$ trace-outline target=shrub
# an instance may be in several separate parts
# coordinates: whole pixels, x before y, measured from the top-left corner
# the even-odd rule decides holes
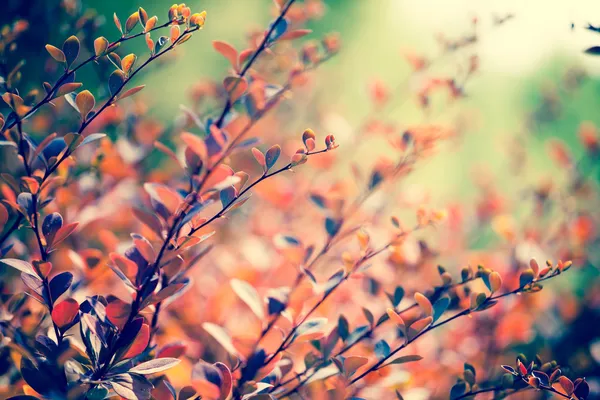
[[[491,185],[481,183],[482,200],[472,209],[473,222],[464,221],[460,207],[448,203],[449,212],[404,197],[405,204],[396,204],[395,188],[444,143],[459,138],[459,127],[428,123],[402,128],[387,124],[382,116],[398,94],[379,81],[371,86],[373,110],[356,135],[361,142],[382,134],[389,142],[394,159],[379,157],[368,174],[358,165],[349,178],[336,181],[325,171],[361,155],[336,143],[334,136],[307,129],[289,138],[289,120],[301,117],[314,72],[340,51],[340,39],[334,34],[303,43],[305,21],[317,18],[324,8],[318,1],[275,1],[276,17],[265,30],[251,33],[248,47],[240,51],[225,41],[214,41],[213,48],[231,64],[222,84],[204,80],[190,87],[192,102],[168,128],[145,110],[143,85],[133,86],[131,81],[165,56],[194,42],[208,16],[179,3],[168,8],[165,22],[141,8],[122,21],[115,13],[116,39],[93,36],[93,28],[68,37],[61,45],[46,44],[52,80],[24,94],[18,88],[31,86],[18,55],[20,36],[36,21],[19,20],[1,30],[0,51],[6,113],[0,116],[6,172],[2,174],[0,213],[0,262],[5,266],[1,312],[3,394],[13,399],[102,399],[106,398],[151,399],[402,398],[401,392],[414,384],[441,390],[435,397],[461,399],[488,392],[499,398],[533,389],[575,400],[589,397],[589,384],[553,361],[543,361],[538,355],[518,355],[515,365],[502,365],[545,309],[539,302],[557,302],[552,290],[543,300],[534,300],[546,281],[563,278],[572,261],[531,261],[518,236],[530,237],[505,217],[503,199]],[[552,209],[552,219],[563,223],[534,240],[552,242],[553,255],[582,261],[594,240],[593,219],[581,209],[565,216]],[[467,81],[478,73],[477,57],[470,55],[463,79],[432,76],[416,98],[425,113],[437,92],[450,93],[453,102],[461,103]],[[553,157],[573,174],[567,185],[575,191],[587,187],[564,144],[551,144]],[[466,241],[490,225],[504,240],[474,255]],[[474,29],[457,40],[442,39],[442,55],[469,47],[479,39]],[[96,64],[106,79],[100,88],[89,87],[78,80],[79,72]],[[532,201],[538,218],[549,216],[550,187],[540,186]],[[587,126],[583,139],[589,160],[598,156],[595,128]],[[148,48],[145,54],[127,53],[130,40],[144,37]],[[410,54],[415,73],[426,73],[433,61]],[[90,27],[96,16],[83,13],[77,25]],[[440,253],[452,254],[448,266],[436,266]],[[400,374],[409,369],[416,381],[403,385]],[[285,101],[297,92],[301,101]]]

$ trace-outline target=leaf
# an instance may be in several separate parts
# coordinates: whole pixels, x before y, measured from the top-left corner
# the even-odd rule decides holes
[[[234,346],[232,341],[230,337],[225,330],[221,327],[212,323],[206,322],[202,324],[203,329],[207,331],[226,351],[235,356],[238,356],[239,354],[237,350]]]
[[[140,13],[136,12],[130,15],[127,19],[125,25],[125,32],[126,34],[130,32],[137,24],[139,21],[139,14]]]
[[[116,13],[114,13],[113,16],[113,20],[118,30],[123,34],[122,26],[120,21]]]
[[[375,344],[374,348],[374,352],[376,356],[380,359],[382,359],[388,357],[391,352],[391,349],[388,343],[384,340],[380,340]]]
[[[289,31],[280,36],[279,39],[280,41],[285,40],[293,40],[307,35],[311,33],[313,31],[309,29],[296,29],[298,30]]]
[[[220,388],[221,393],[218,400],[225,400],[228,398],[232,388],[232,376],[231,372],[227,366],[220,362],[218,362],[213,365],[220,370],[221,374],[222,382]]]
[[[450,392],[450,399],[452,400],[457,398],[461,396],[465,393],[466,389],[466,384],[465,382],[461,380],[456,383],[452,388]]]
[[[585,53],[591,55],[600,55],[600,46],[594,46],[585,50]]]
[[[231,104],[235,103],[245,92],[248,87],[248,84],[246,79],[242,77],[235,77],[231,76],[225,78],[223,82],[223,86],[229,95],[229,100]]]
[[[151,397],[152,384],[143,376],[126,374],[120,374],[111,378],[111,385],[114,391],[120,396],[128,400],[149,400]]]
[[[341,220],[337,220],[329,217],[325,219],[325,228],[327,233],[330,237],[334,237],[338,233],[341,228],[342,225]]]
[[[150,337],[150,330],[148,324],[142,324],[141,328],[133,341],[130,347],[123,357],[125,359],[132,358],[140,354],[145,350],[148,345]]]
[[[222,41],[213,41],[213,45],[214,49],[222,55],[227,59],[228,59],[232,66],[236,71],[239,69],[238,64],[238,55],[237,51],[233,46],[226,42]]]
[[[251,150],[254,157],[259,164],[263,169],[263,172],[267,172],[266,161],[265,155],[257,148],[255,147]]]
[[[170,29],[170,39],[171,43],[175,43],[179,37],[180,35],[180,29],[178,25],[172,25]]]
[[[236,197],[236,191],[234,187],[230,186],[220,191],[219,195],[222,206],[224,208],[228,207],[235,199]]]
[[[354,356],[350,356],[345,358],[343,362],[343,367],[345,374],[349,377],[353,375],[359,368],[367,364],[368,360],[366,357]]]
[[[31,264],[25,261],[17,259],[12,259],[8,258],[10,259],[1,259],[0,262],[5,264],[22,272],[31,275],[35,277],[38,277],[37,273],[36,273]]]
[[[77,37],[73,35],[68,38],[63,44],[62,50],[65,56],[66,60],[67,67],[70,67],[77,58],[79,54],[80,48],[80,43]]]
[[[50,247],[55,235],[62,226],[63,224],[63,218],[59,213],[55,212],[46,216],[42,224],[42,232],[49,246]]]
[[[310,334],[321,331],[327,323],[327,318],[321,317],[323,318],[313,318],[306,321],[299,326],[298,327],[294,335],[297,337],[304,335]]]
[[[56,91],[53,98],[57,98],[65,95],[74,91],[78,89],[82,86],[82,83],[76,82],[72,82],[70,83],[66,83],[60,86]]]
[[[53,321],[58,327],[62,328],[67,327],[73,322],[79,311],[79,305],[75,299],[69,298],[55,305],[51,315]]]
[[[277,20],[269,38],[270,41],[274,41],[281,37],[286,31],[288,27],[288,21],[284,18],[279,18],[281,19]]]
[[[106,134],[102,133],[94,133],[86,136],[83,140],[80,145],[81,146],[88,144],[106,137]]]
[[[567,395],[572,395],[574,391],[574,385],[572,381],[567,377],[562,375],[559,379],[559,383],[564,390]]]
[[[114,325],[121,331],[124,327],[130,315],[131,311],[131,305],[117,298],[114,298],[109,301],[105,308],[106,316],[110,322]]]
[[[221,396],[221,388],[223,383],[223,379],[220,368],[202,361],[201,361],[194,365],[192,372],[192,383],[194,388],[202,398],[216,399]]]
[[[397,358],[385,365],[390,365],[401,364],[405,363],[418,361],[422,359],[423,357],[419,355],[405,355],[407,356],[402,356]]]
[[[433,322],[433,318],[431,316],[418,320],[411,324],[409,328],[408,335],[409,340],[413,339],[425,329]]]
[[[416,292],[414,296],[414,298],[417,303],[425,315],[430,316],[431,316],[433,312],[433,308],[431,303],[427,297],[422,294],[418,292]]]
[[[263,302],[261,298],[256,291],[252,285],[247,282],[237,279],[233,279],[230,283],[234,291],[246,305],[248,305],[257,317],[262,320],[265,317],[264,312],[264,307]]]
[[[279,157],[281,153],[281,147],[278,145],[274,145],[266,152],[265,157],[265,161],[267,170],[268,170],[274,166]]]
[[[62,272],[54,277],[49,284],[51,297],[53,302],[54,302],[69,289],[72,283],[73,279],[73,274],[69,272]]]
[[[123,72],[119,70],[115,70],[109,77],[108,83],[110,95],[114,96],[119,92],[126,81],[126,77],[124,73]]]
[[[338,321],[337,330],[339,337],[343,340],[341,341],[345,341],[349,335],[349,324],[346,318],[342,315],[338,318]]]
[[[443,314],[447,309],[450,303],[450,299],[447,297],[441,297],[441,298],[437,300],[433,306],[433,322],[437,321]]]
[[[527,269],[520,274],[519,281],[520,287],[523,287],[532,282],[533,282],[534,278],[533,270],[529,269]]]
[[[80,222],[76,222],[69,224],[65,225],[56,233],[53,244],[55,246],[62,242],[64,240],[70,235],[72,234],[77,227],[79,223]]]
[[[108,48],[109,44],[109,41],[104,37],[99,37],[94,40],[94,47],[95,55],[98,57],[104,54]]]
[[[84,90],[77,95],[75,99],[75,102],[79,110],[83,120],[86,120],[89,113],[95,106],[95,99],[92,93],[88,90]]]
[[[579,399],[587,399],[589,395],[590,391],[590,388],[588,383],[584,379],[580,378],[575,381],[575,389],[573,393]]]
[[[122,59],[121,62],[121,68],[125,74],[129,74],[134,65],[136,60],[137,60],[137,56],[136,55],[132,53],[133,54],[129,54]]]
[[[199,156],[203,163],[208,159],[208,152],[206,144],[202,138],[189,132],[182,132],[181,137],[184,142],[195,154]]]
[[[127,372],[131,373],[135,373],[144,375],[148,375],[166,370],[180,363],[180,360],[176,358],[158,358],[140,364],[132,368]]]
[[[56,47],[49,44],[48,43],[45,47],[48,52],[56,61],[61,62],[66,62],[66,57],[62,50],[61,50]]]
[[[119,96],[117,100],[121,100],[134,95],[139,92],[146,87],[144,86],[146,85],[139,85],[128,90],[124,93]]]

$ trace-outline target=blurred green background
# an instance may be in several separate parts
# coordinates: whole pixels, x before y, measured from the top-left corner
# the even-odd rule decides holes
[[[441,197],[470,196],[476,190],[465,177],[483,165],[492,172],[499,185],[510,183],[507,153],[515,136],[526,146],[530,158],[526,175],[518,178],[538,180],[541,172],[552,178],[557,171],[549,160],[542,143],[549,137],[564,139],[577,156],[582,150],[576,135],[579,124],[586,120],[599,124],[598,103],[600,61],[584,55],[581,50],[600,41],[600,35],[582,29],[589,15],[600,15],[598,2],[583,0],[574,5],[534,0],[526,2],[457,0],[449,1],[376,0],[325,0],[325,16],[307,25],[314,32],[308,37],[317,39],[327,32],[339,32],[343,42],[342,52],[317,72],[318,92],[315,96],[322,108],[341,117],[328,127],[341,144],[351,143],[355,129],[372,109],[367,85],[378,79],[393,90],[412,72],[402,53],[409,51],[435,60],[442,51],[435,35],[457,38],[471,31],[471,19],[478,18],[477,33],[480,40],[474,45],[437,61],[428,73],[445,77],[455,76],[465,66],[470,53],[480,56],[480,70],[465,85],[467,98],[450,107],[446,98],[435,101],[428,114],[419,110],[414,93],[420,82],[419,77],[411,79],[401,92],[390,94],[398,97],[385,114],[385,119],[409,125],[426,121],[436,123],[462,118],[467,120],[460,145],[444,152],[421,167],[413,180],[428,182],[427,189]],[[247,31],[267,26],[272,16],[272,0],[206,0],[187,2],[194,12],[207,9],[208,17],[204,30],[194,37],[193,43],[179,50],[178,61],[149,70],[140,80],[147,84],[145,94],[152,98],[152,112],[164,120],[171,120],[178,114],[179,104],[189,104],[188,90],[195,81],[208,77],[221,81],[228,66],[226,60],[216,54],[211,45],[212,40],[226,40],[239,49],[246,45]],[[53,26],[51,21],[62,12],[58,2],[34,0],[26,2],[9,0],[1,22],[18,15],[43,21],[22,50],[28,57],[28,71],[35,76],[46,57],[43,48],[46,41],[59,45],[72,31],[68,26]],[[107,21],[97,32],[112,40],[119,34],[112,22],[112,13],[116,12],[123,21],[140,6],[164,22],[170,1],[88,0],[83,2],[84,8],[94,8]],[[385,152],[385,142],[380,146],[360,148],[366,159],[373,159]],[[565,74],[581,74],[581,81],[573,88],[567,87]],[[85,69],[80,76],[85,84],[98,78],[92,69]],[[128,50],[145,52],[145,44],[142,37],[129,45]],[[543,89],[557,94],[559,104],[548,106]],[[516,17],[500,26],[493,26],[493,20],[510,13]],[[305,125],[297,122],[300,131]]]

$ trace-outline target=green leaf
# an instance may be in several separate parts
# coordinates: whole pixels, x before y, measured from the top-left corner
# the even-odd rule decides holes
[[[450,299],[447,297],[441,297],[441,298],[437,300],[433,306],[433,322],[437,321],[443,314],[447,309],[450,303]]]
[[[132,368],[127,372],[131,373],[135,373],[145,375],[151,374],[163,371],[168,369],[180,363],[180,360],[176,358],[160,358],[152,360],[140,364]]]

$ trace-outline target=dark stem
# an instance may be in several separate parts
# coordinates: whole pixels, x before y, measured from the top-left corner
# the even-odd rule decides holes
[[[284,17],[295,0],[289,0],[281,11],[278,17],[271,26],[260,45],[239,73],[239,77],[243,78],[247,72],[254,63],[260,54],[266,49],[271,36],[278,24]],[[233,104],[229,95],[228,96],[224,108],[215,124],[219,128],[221,128],[225,119]],[[237,81],[235,85],[230,92],[234,92],[233,91],[237,85]]]

